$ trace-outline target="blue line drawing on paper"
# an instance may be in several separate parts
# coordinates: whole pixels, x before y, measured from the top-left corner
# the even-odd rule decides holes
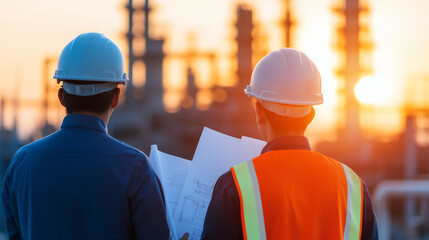
[[[212,185],[213,186],[206,185],[208,184],[201,183],[200,179],[194,178],[193,185],[193,193],[194,193],[202,197],[204,197],[208,199],[212,198],[211,197],[214,186]]]
[[[174,170],[174,176],[170,177],[166,176],[164,178],[165,184],[169,184],[171,185],[178,186],[182,187],[185,181],[186,177],[186,175],[184,175],[178,174],[176,170]]]
[[[203,200],[199,199],[189,195],[186,195],[184,199],[182,210],[180,213],[179,221],[186,223],[190,223],[196,225],[201,224],[204,220],[205,214],[207,210],[208,204],[210,202]]]
[[[185,181],[186,177],[186,175],[181,174],[174,171],[174,173],[172,177],[164,177],[164,185],[165,187],[168,186],[169,190],[177,192],[177,196],[179,196]],[[178,204],[179,199],[178,198],[171,199],[170,197],[168,200],[167,198],[171,213],[172,212],[174,212]]]
[[[189,238],[189,240],[199,240],[201,239],[202,229],[195,229],[192,233]]]

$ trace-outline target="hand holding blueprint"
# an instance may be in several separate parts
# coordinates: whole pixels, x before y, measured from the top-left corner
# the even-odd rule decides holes
[[[187,232],[191,233],[189,239],[200,239],[204,221],[208,206],[210,202],[214,186],[218,178],[233,166],[239,163],[250,160],[259,155],[262,149],[266,145],[264,141],[246,137],[239,139],[217,132],[208,128],[204,128],[192,161],[193,162],[160,152],[155,145],[151,148],[150,158],[153,166],[162,183],[167,204],[167,217],[169,221],[170,228],[175,239]]]

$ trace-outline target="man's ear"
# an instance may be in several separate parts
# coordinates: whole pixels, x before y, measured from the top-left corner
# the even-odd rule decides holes
[[[257,101],[256,101],[254,105],[256,118],[258,129],[261,136],[265,141],[269,141],[268,137],[270,129],[269,123],[264,109],[261,104]]]
[[[119,102],[120,90],[119,88],[115,88],[115,90],[113,98],[110,106],[111,106],[112,109],[117,107],[117,106]]]
[[[62,88],[61,87],[58,91],[58,98],[61,104],[61,105],[65,107],[64,102],[64,89]]]
[[[257,101],[254,106],[255,107],[256,119],[258,125],[261,125],[265,123],[266,122],[266,118],[264,110],[261,104]]]
[[[313,106],[311,106],[311,110],[309,114],[308,115],[304,117],[304,121],[306,122],[307,126],[311,123],[315,116],[315,111]]]

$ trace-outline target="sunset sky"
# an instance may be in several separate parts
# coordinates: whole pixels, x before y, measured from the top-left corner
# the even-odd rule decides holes
[[[119,44],[125,55],[128,51],[124,34],[127,30],[127,13],[124,8],[126,1],[112,0],[37,0],[15,0],[13,1],[0,1],[0,96],[6,98],[9,104],[15,93],[14,89],[19,88],[19,95],[23,102],[19,115],[20,137],[26,137],[41,124],[40,110],[33,106],[26,106],[24,102],[39,102],[42,95],[42,64],[45,56],[58,56],[65,45],[80,33],[87,32],[102,32]],[[371,39],[374,45],[369,65],[373,67],[373,74],[359,85],[362,108],[385,113],[376,118],[379,125],[363,118],[364,129],[384,127],[378,130],[388,135],[398,132],[402,128],[403,115],[401,109],[407,94],[404,90],[412,78],[429,78],[429,0],[369,0],[364,1],[370,8],[368,21]],[[244,1],[220,0],[216,1],[202,0],[153,0],[149,2],[154,8],[151,18],[151,36],[166,37],[165,49],[167,53],[185,52],[188,47],[187,41],[190,35],[195,35],[197,51],[213,51],[226,58],[233,53],[235,48],[233,43],[234,33],[235,8],[238,3],[245,3],[251,8],[255,9],[254,19],[259,34],[267,39],[269,51],[283,46],[283,34],[280,28],[283,11],[282,1],[276,0]],[[310,130],[322,134],[318,129],[322,126],[334,129],[337,123],[336,77],[334,73],[338,63],[338,54],[334,49],[335,33],[339,17],[332,13],[332,7],[342,5],[340,0],[291,0],[296,22],[295,26],[294,47],[300,49],[313,59],[322,74],[323,88],[326,104],[315,109],[318,111],[317,120]],[[186,85],[178,67],[170,66],[171,70],[165,73],[165,86],[168,91],[179,91]],[[231,78],[231,63],[220,63],[220,77],[225,81]],[[210,84],[204,70],[197,73],[198,85],[202,87]],[[9,128],[12,123],[10,104],[6,105],[6,123]]]

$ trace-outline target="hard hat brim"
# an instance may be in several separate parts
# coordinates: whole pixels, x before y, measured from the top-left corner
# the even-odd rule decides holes
[[[309,101],[311,100],[303,101],[283,100],[271,98],[263,96],[258,95],[251,91],[250,84],[244,91],[247,96],[249,97],[253,97],[260,100],[264,100],[270,102],[283,104],[290,105],[302,106],[315,105],[319,105],[323,103],[323,95],[321,92],[318,97],[319,99],[315,101]]]
[[[54,79],[57,79],[58,84],[61,81],[86,81],[103,82],[107,82],[120,83],[125,85],[127,84],[129,79],[115,79],[97,78],[80,77],[74,76],[53,76]]]

